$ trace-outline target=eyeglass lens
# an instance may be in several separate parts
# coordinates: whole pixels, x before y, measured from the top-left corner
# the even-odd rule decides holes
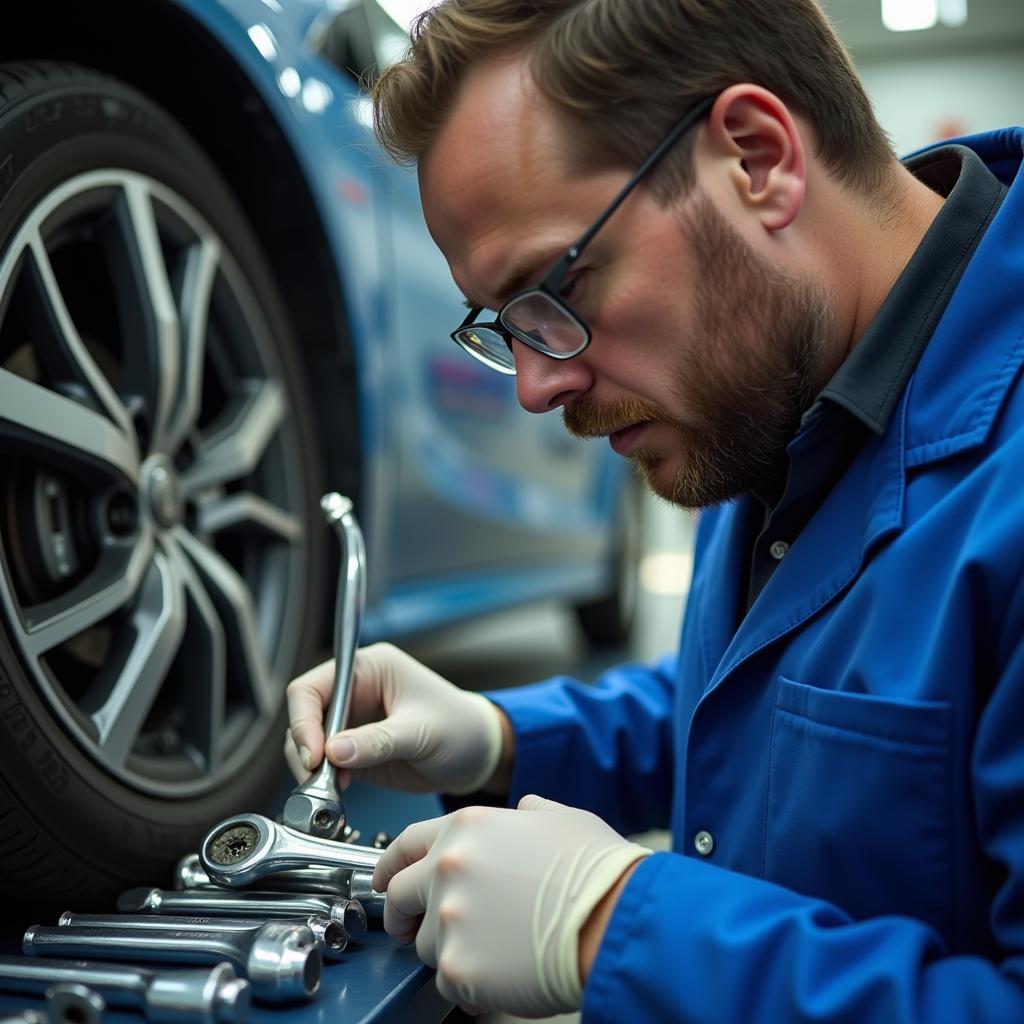
[[[586,345],[587,337],[585,328],[564,309],[543,292],[532,291],[510,302],[502,311],[501,320],[507,328],[525,343],[538,350],[564,355],[574,354]]]

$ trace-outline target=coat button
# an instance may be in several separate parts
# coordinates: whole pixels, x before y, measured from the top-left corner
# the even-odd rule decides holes
[[[770,545],[769,552],[772,558],[776,560],[782,560],[789,550],[789,545],[786,541],[777,540]]]
[[[700,855],[705,857],[710,855],[715,847],[714,839],[710,832],[703,830],[697,832],[694,838],[694,844],[695,848]]]

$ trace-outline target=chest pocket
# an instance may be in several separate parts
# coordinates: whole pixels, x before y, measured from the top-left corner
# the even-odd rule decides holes
[[[764,877],[806,894],[833,902],[856,919],[889,914],[905,914],[926,921],[948,936],[951,891],[950,812],[950,706],[944,702],[913,702],[814,688],[779,676],[772,722],[762,868]]]

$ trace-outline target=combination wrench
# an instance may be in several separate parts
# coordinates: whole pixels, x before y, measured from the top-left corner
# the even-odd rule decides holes
[[[183,970],[162,972],[127,966],[77,960],[50,960],[41,964],[29,958],[4,956],[0,958],[0,992],[42,994],[67,986],[84,986],[101,997],[110,1007],[140,1010],[151,1024],[242,1024],[248,1015],[251,993],[250,982],[237,976],[231,963],[221,962],[209,969]]]
[[[356,900],[362,905],[368,917],[382,918],[386,894],[372,889],[372,870],[362,870],[312,866],[304,868],[286,870],[260,878],[261,890],[285,893],[312,894]],[[213,890],[221,892],[226,891],[210,878],[200,862],[198,854],[188,854],[179,861],[174,874],[175,890]]]
[[[204,915],[160,916],[145,914],[84,914],[64,912],[58,920],[58,927],[93,928],[115,927],[142,932],[160,931],[180,928],[217,936],[227,934],[255,935],[264,922],[241,918],[216,918]],[[344,927],[323,916],[314,914],[289,919],[290,923],[307,926],[313,934],[322,959],[337,960],[347,947],[349,936]]]
[[[307,926],[284,921],[272,921],[259,926],[255,931],[213,932],[183,927],[144,930],[122,927],[31,926],[24,934],[22,947],[25,954],[52,957],[95,957],[120,960],[173,963],[218,963],[226,959],[247,975],[253,996],[269,1002],[282,1002],[310,998],[319,988],[322,970],[322,957],[315,937]]]
[[[122,893],[117,902],[118,911],[131,914],[140,914],[167,915],[203,915],[252,919],[296,918],[313,916],[327,920],[341,927],[350,939],[365,935],[367,924],[366,912],[358,900],[309,894],[228,890],[213,888],[203,891],[169,891],[156,888],[135,888]]]
[[[333,491],[322,498],[321,507],[327,520],[337,532],[341,546],[341,562],[336,600],[334,645],[335,663],[335,685],[324,723],[325,738],[342,730],[347,718],[351,696],[353,667],[360,634],[365,602],[366,580],[364,538],[354,515],[352,500]],[[313,836],[333,840],[341,834],[346,825],[346,813],[334,766],[324,756],[319,766],[306,781],[298,785],[286,801],[282,816],[285,826]]]
[[[382,853],[379,849],[338,842],[301,833],[257,814],[243,814],[227,820],[214,827],[203,840],[199,853],[200,861],[211,880],[219,884],[234,887],[243,886],[280,871],[317,865],[372,872]]]

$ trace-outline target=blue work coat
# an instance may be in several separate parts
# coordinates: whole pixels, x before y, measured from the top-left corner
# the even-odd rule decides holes
[[[622,892],[584,992],[585,1024],[692,1021],[779,1024],[786,1021],[1024,1023],[1024,381],[1024,173],[1024,130],[1013,129],[957,140],[975,149],[1010,190],[979,244],[882,437],[873,435],[797,538],[745,617],[737,621],[749,544],[742,498],[702,514],[680,651],[656,665],[614,668],[591,687],[563,678],[491,696],[510,715],[517,741],[512,802],[528,791],[592,810],[626,833],[670,824],[675,848],[644,860]]]

